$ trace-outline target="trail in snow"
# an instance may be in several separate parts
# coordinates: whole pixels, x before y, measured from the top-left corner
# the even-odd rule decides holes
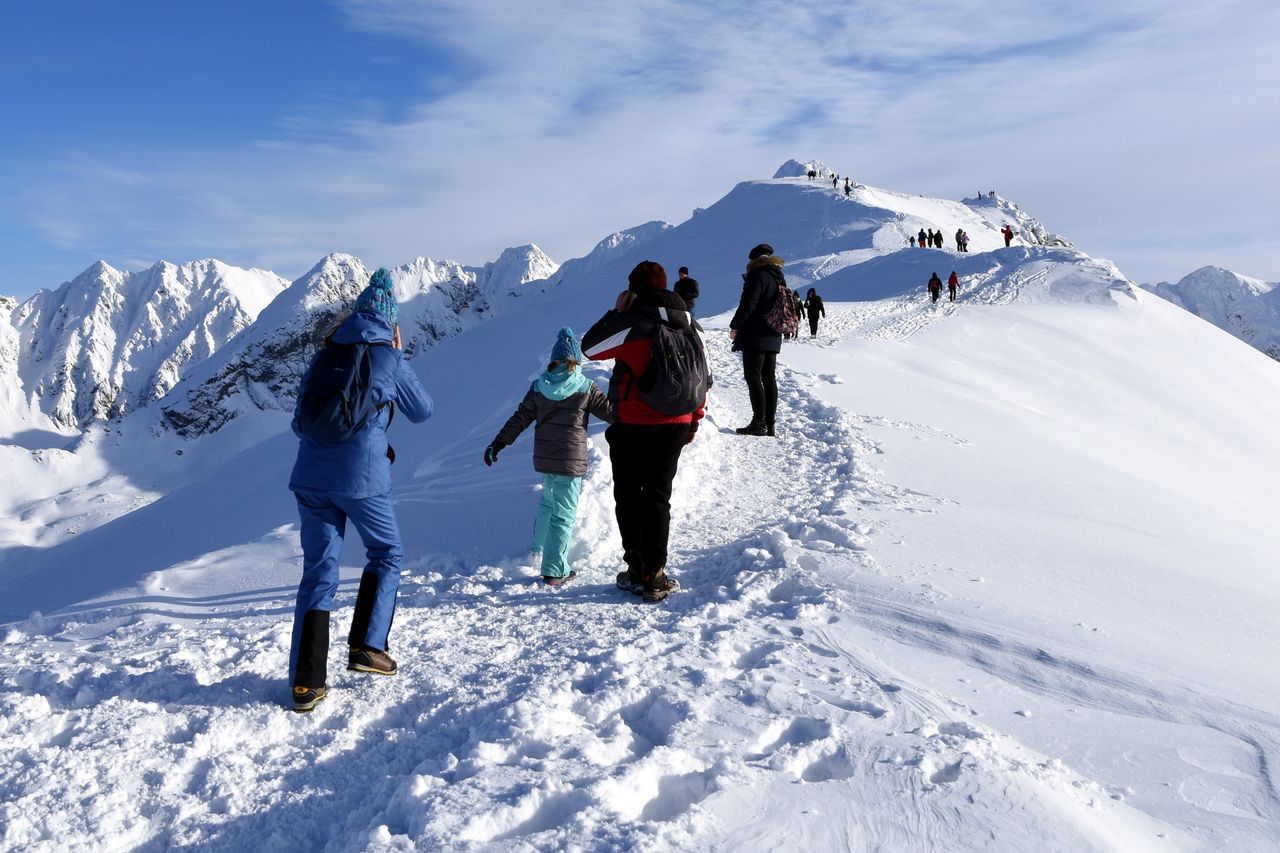
[[[308,716],[293,715],[283,706],[292,589],[268,589],[150,613],[122,609],[9,632],[0,673],[0,748],[11,757],[0,770],[4,845],[50,849],[67,846],[363,849],[394,846],[621,847],[791,846],[953,849],[978,837],[999,838],[1002,849],[1056,842],[1079,850],[1121,841],[1139,850],[1157,834],[1098,785],[972,721],[968,710],[927,691],[847,639],[859,620],[859,603],[827,578],[879,571],[864,549],[872,532],[863,519],[870,510],[934,513],[947,502],[884,483],[873,464],[879,450],[857,419],[818,401],[810,388],[833,379],[780,370],[779,438],[772,440],[731,434],[748,416],[738,363],[720,331],[710,331],[709,352],[717,378],[708,422],[682,460],[673,503],[672,571],[687,588],[660,606],[646,605],[612,587],[619,560],[608,465],[598,438],[584,492],[573,559],[583,579],[560,591],[545,590],[529,560],[472,566],[444,554],[410,561],[392,639],[403,673],[386,681],[345,672],[340,663],[354,589],[345,586],[334,623],[329,700]],[[782,794],[793,812],[782,822],[773,810]],[[854,321],[837,310],[828,329]]]

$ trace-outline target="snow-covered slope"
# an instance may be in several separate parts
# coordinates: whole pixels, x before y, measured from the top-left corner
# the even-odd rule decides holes
[[[697,306],[703,314],[721,311],[737,301],[748,250],[759,242],[769,242],[786,261],[788,284],[802,290],[845,269],[889,254],[905,259],[911,251],[921,253],[910,261],[950,265],[1005,246],[999,230],[1006,221],[997,211],[1017,211],[1020,235],[1012,248],[1047,246],[1030,224],[1036,221],[1003,199],[964,203],[895,192],[858,184],[846,198],[842,189],[801,176],[742,182],[723,198],[677,226],[654,222],[607,238],[584,258],[566,262],[552,280],[567,286],[586,283],[605,291],[625,288],[627,272],[641,259],[654,259],[665,265],[672,280],[678,266],[689,266],[703,293]],[[963,228],[972,238],[968,255],[949,249],[910,249],[909,238],[921,229],[940,229],[951,247],[956,230]],[[784,165],[779,172],[803,171],[813,164]]]
[[[269,271],[236,269],[213,259],[176,266],[165,261],[139,273],[123,273],[101,261],[54,291],[40,291],[10,313],[20,338],[18,371],[24,395],[62,427],[82,427],[94,419],[114,418],[161,398],[176,384],[185,367],[211,355],[249,324],[287,283]]]
[[[195,368],[162,404],[164,422],[185,437],[194,438],[217,430],[245,411],[259,409],[292,411],[295,390],[323,334],[366,285],[370,274],[361,261],[349,255],[331,254],[295,282],[261,313],[260,321],[214,357]],[[400,307],[399,321],[406,353],[410,358],[442,340],[479,323],[532,282],[542,281],[555,272],[558,266],[534,245],[507,249],[497,260],[478,268],[423,258],[391,270]]]
[[[0,549],[4,654],[0,671],[0,845],[10,848],[479,849],[1267,851],[1280,846],[1280,715],[1274,520],[1280,373],[1264,355],[1128,284],[1115,268],[1068,247],[995,245],[969,255],[874,244],[906,214],[781,180],[748,183],[685,223],[604,245],[594,267],[577,263],[411,361],[438,405],[426,425],[394,424],[395,492],[408,563],[392,641],[401,674],[377,681],[342,670],[340,641],[331,652],[331,697],[310,716],[283,709],[289,621],[299,565],[295,503],[285,487],[295,448],[285,411],[255,408],[198,442],[130,427],[66,453],[151,493],[150,501],[91,529]],[[480,454],[542,366],[560,325],[582,328],[610,307],[631,263],[648,255],[671,268],[687,262],[703,283],[708,352],[717,376],[705,425],[683,456],[674,494],[671,569],[686,587],[661,606],[643,606],[611,585],[619,560],[607,451],[597,423],[572,557],[581,581],[556,592],[541,587],[525,550],[539,493],[527,436],[486,469]],[[828,300],[820,335],[786,344],[780,358],[779,438],[736,436],[750,411],[725,328],[746,249],[763,239],[817,271],[822,256],[837,257],[814,283]],[[51,528],[114,484],[72,483],[73,465],[45,472],[34,458],[24,475],[58,477],[67,500],[34,507]],[[334,638],[344,636],[364,554],[354,536],[346,543]],[[920,273],[934,266],[964,277],[958,303],[926,304]],[[885,200],[936,216],[935,228],[967,221],[964,207],[885,192]],[[335,302],[356,265],[330,258]],[[20,512],[0,514],[6,532],[19,524]]]
[[[1244,276],[1219,267],[1207,266],[1188,274],[1175,284],[1165,282],[1141,285],[1146,289],[1185,309],[1273,357],[1280,360],[1280,292],[1275,283]]]

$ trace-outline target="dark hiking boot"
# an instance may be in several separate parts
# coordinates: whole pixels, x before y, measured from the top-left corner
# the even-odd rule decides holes
[[[643,577],[638,573],[628,570],[628,571],[619,572],[616,577],[616,584],[619,589],[639,595],[643,593]]]
[[[775,437],[775,424],[772,422],[767,422],[766,425],[766,432],[765,434],[769,437]]]
[[[557,587],[562,586],[577,578],[577,571],[571,571],[568,575],[562,576],[542,576],[543,583],[549,587]]]
[[[348,670],[389,676],[397,674],[398,668],[396,662],[384,651],[367,648],[352,648],[349,653]]]
[[[756,422],[752,422],[745,426],[736,429],[735,432],[741,435],[758,436],[764,436],[768,434],[766,425]]]
[[[299,713],[309,712],[326,697],[327,691],[325,687],[310,688],[302,686],[294,686],[292,690],[293,710]]]
[[[643,599],[647,602],[658,602],[664,600],[669,593],[679,588],[678,582],[666,574],[664,569],[660,569],[655,573],[645,578],[642,593]]]

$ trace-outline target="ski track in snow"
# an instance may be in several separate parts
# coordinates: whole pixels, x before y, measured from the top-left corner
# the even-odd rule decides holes
[[[962,446],[963,440],[929,427],[851,416],[816,399],[810,388],[840,378],[794,373],[781,365],[777,440],[733,435],[749,414],[739,364],[716,330],[707,343],[716,379],[707,422],[685,453],[674,490],[671,571],[686,587],[659,605],[647,605],[612,586],[620,555],[603,438],[596,437],[572,554],[581,580],[561,590],[544,589],[530,558],[476,566],[447,555],[409,559],[391,644],[403,672],[390,680],[346,672],[341,663],[354,588],[344,583],[335,612],[328,700],[306,716],[283,707],[293,589],[262,590],[200,603],[196,613],[117,609],[10,629],[0,670],[1,836],[5,847],[29,849],[331,849],[682,849],[876,845],[888,849],[950,849],[988,833],[999,850],[1055,836],[1067,849],[1109,849],[1127,825],[1108,821],[1124,810],[1102,786],[969,719],[971,712],[918,686],[844,638],[841,628],[868,618],[885,626],[909,624],[911,609],[890,617],[883,602],[864,605],[822,580],[823,573],[879,573],[865,549],[875,531],[862,519],[872,510],[935,513],[948,502],[886,484],[873,464],[880,450],[864,431],[869,424],[911,430]],[[846,334],[906,336],[958,307],[924,311],[906,298],[833,312],[813,346]],[[785,837],[796,825],[770,814],[770,790],[779,784],[808,786],[820,827],[807,840]]]

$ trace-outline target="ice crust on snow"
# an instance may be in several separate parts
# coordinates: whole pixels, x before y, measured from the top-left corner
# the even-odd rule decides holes
[[[408,559],[392,641],[401,675],[374,680],[347,673],[333,644],[329,699],[309,716],[284,709],[289,618],[299,562],[295,506],[285,487],[295,448],[282,395],[326,318],[352,298],[369,270],[356,258],[334,254],[286,290],[162,401],[221,429],[157,432],[150,408],[33,446],[0,444],[8,478],[0,486],[0,638],[0,844],[3,848],[516,849],[1270,850],[1280,844],[1280,802],[1269,770],[1280,757],[1280,682],[1274,676],[1274,430],[1280,399],[1275,363],[1130,282],[1111,264],[1028,232],[1006,250],[995,208],[861,187],[849,197],[803,177],[745,182],[685,223],[624,230],[560,269],[522,249],[490,271],[422,259],[394,271],[415,368],[438,404],[426,425],[395,424],[395,495]],[[670,566],[686,589],[649,608],[612,586],[620,555],[605,438],[596,424],[571,557],[578,585],[547,591],[526,548],[539,490],[526,437],[486,469],[479,452],[519,402],[563,324],[581,331],[611,306],[632,265],[646,258],[689,267],[703,285],[698,308],[715,377],[706,422],[684,454],[675,486]],[[779,359],[779,437],[771,440],[736,436],[750,409],[725,329],[749,248],[764,239],[779,249],[791,284],[819,289],[828,310],[817,335],[786,343]],[[974,252],[911,249],[905,236],[923,226],[971,232]],[[332,635],[344,633],[365,554],[350,536]],[[961,275],[960,301],[929,305],[922,286],[932,270]]]

